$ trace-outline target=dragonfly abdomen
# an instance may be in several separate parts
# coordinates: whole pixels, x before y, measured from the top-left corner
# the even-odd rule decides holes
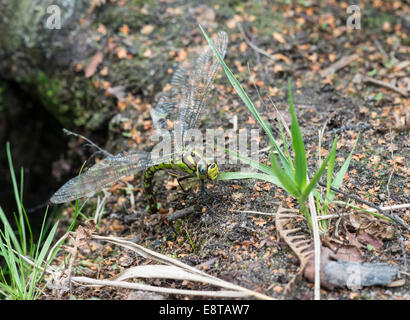
[[[163,170],[170,170],[168,169],[182,171],[190,175],[194,176],[196,168],[196,162],[192,158],[188,166],[183,159],[184,157],[182,159],[174,163],[172,162],[168,162],[152,166],[147,169],[145,173],[144,178],[143,184],[147,199],[148,203],[147,210],[152,213],[156,211],[157,207],[156,206],[156,202],[155,197],[153,192],[154,182],[154,177],[156,172]]]

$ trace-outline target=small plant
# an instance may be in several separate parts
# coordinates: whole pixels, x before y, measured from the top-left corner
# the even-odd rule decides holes
[[[57,228],[58,222],[50,229],[46,222],[48,208],[47,208],[38,240],[34,241],[30,223],[23,204],[23,168],[21,172],[20,190],[18,186],[11,157],[10,146],[7,142],[7,154],[17,208],[18,213],[14,215],[17,231],[13,229],[1,207],[0,208],[0,217],[3,227],[0,231],[0,256],[5,260],[5,266],[0,269],[0,295],[7,299],[26,300],[30,300],[37,299],[44,289],[40,285],[44,278],[43,268],[54,258],[58,248],[51,253],[48,261],[44,261],[53,241]]]
[[[249,164],[260,172],[225,172],[220,174],[219,180],[244,179],[252,178],[266,181],[276,185],[282,188],[297,199],[301,211],[309,222],[309,226],[312,227],[312,223],[310,213],[308,209],[307,202],[308,197],[311,192],[315,192],[316,198],[316,204],[320,207],[319,213],[326,214],[329,206],[333,199],[335,193],[329,188],[334,187],[340,187],[344,175],[348,167],[351,157],[351,153],[336,177],[332,181],[336,154],[337,138],[334,139],[332,147],[328,155],[321,163],[309,182],[308,175],[306,153],[299,125],[295,113],[290,79],[288,83],[289,106],[291,117],[291,143],[294,154],[293,159],[282,127],[287,125],[283,122],[279,121],[279,127],[284,148],[283,152],[274,139],[272,131],[267,122],[262,119],[256,108],[234,75],[215,49],[211,40],[201,27],[203,33],[222,66],[228,78],[235,90],[266,134],[269,140],[270,146],[270,166],[260,163],[229,150],[225,150],[235,156],[243,162]],[[319,182],[320,178],[325,174],[325,169],[328,164],[326,196],[324,201],[315,188]],[[327,227],[326,222],[323,221],[323,230]]]

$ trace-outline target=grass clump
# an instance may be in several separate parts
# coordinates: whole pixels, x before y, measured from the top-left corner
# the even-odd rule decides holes
[[[59,223],[55,223],[52,228],[46,219],[48,211],[48,207],[45,213],[38,240],[34,240],[33,234],[27,214],[23,204],[23,186],[24,180],[22,167],[20,177],[20,186],[18,185],[13,166],[10,149],[10,145],[8,142],[6,149],[12,181],[17,208],[17,213],[13,213],[16,231],[12,226],[0,205],[0,219],[2,226],[0,230],[0,256],[4,262],[1,267],[0,272],[0,297],[11,300],[33,300],[38,298],[45,288],[44,281],[44,269],[55,256],[59,248],[57,248],[45,258],[49,251]]]
[[[297,119],[294,107],[290,78],[288,82],[288,87],[289,109],[291,117],[291,127],[290,131],[291,145],[289,145],[283,130],[286,125],[283,121],[279,121],[279,127],[284,150],[282,150],[274,138],[272,130],[268,123],[262,119],[258,111],[232,72],[222,59],[212,42],[204,30],[200,27],[211,48],[221,64],[230,82],[241,99],[265,133],[269,140],[270,148],[270,166],[258,162],[229,150],[225,151],[234,155],[243,162],[255,168],[259,172],[225,172],[220,174],[219,180],[246,179],[257,179],[269,182],[285,190],[297,200],[301,211],[304,215],[312,229],[312,221],[307,203],[308,197],[313,191],[316,198],[317,211],[321,214],[327,214],[329,205],[333,200],[334,196],[334,192],[331,187],[336,188],[340,187],[351,160],[352,153],[347,158],[339,172],[334,176],[336,154],[337,138],[335,137],[330,151],[326,158],[321,162],[318,168],[314,173],[309,180],[308,172],[306,152],[300,128]],[[324,198],[316,188],[321,178],[326,172],[327,166],[327,184],[325,197]],[[321,223],[322,230],[327,230],[327,221],[323,220]],[[291,156],[290,147],[293,149],[293,156]]]

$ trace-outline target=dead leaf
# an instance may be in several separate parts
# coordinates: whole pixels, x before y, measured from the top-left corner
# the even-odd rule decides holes
[[[390,239],[394,236],[395,232],[394,227],[374,217],[364,213],[357,213],[349,215],[349,221],[352,227],[358,230],[361,230],[375,237],[380,238],[384,240]]]
[[[349,261],[356,262],[363,262],[364,260],[360,250],[356,247],[352,246],[342,246],[337,249],[337,250],[335,254],[335,258],[339,260]]]
[[[126,35],[130,34],[129,33],[129,29],[128,25],[124,24],[119,30],[120,32]]]
[[[154,29],[154,26],[152,25],[144,25],[141,29],[141,33],[145,35],[148,35],[152,33]]]
[[[376,250],[380,250],[383,246],[383,242],[381,239],[364,232],[363,232],[356,238],[360,241],[364,243],[372,245]]]
[[[212,8],[208,6],[203,4],[193,9],[190,8],[189,11],[191,15],[195,17],[198,23],[200,23],[203,27],[208,28],[215,28],[217,25],[215,21],[216,16],[215,12]]]
[[[286,41],[283,36],[283,35],[279,33],[273,32],[273,38],[277,41],[283,44],[287,43],[286,42]]]
[[[117,57],[120,59],[123,59],[127,57],[127,52],[125,48],[119,47],[120,48],[116,48]]]
[[[98,32],[104,35],[108,34],[107,33],[107,30],[105,26],[104,25],[100,23],[97,29],[97,33]]]
[[[345,232],[347,240],[348,240],[350,245],[355,247],[359,249],[364,247],[364,245],[359,242],[354,235],[346,230]]]
[[[103,60],[103,55],[101,52],[97,52],[91,59],[89,63],[85,69],[85,78],[87,78],[91,77],[95,73],[98,66]]]
[[[100,75],[103,76],[107,76],[108,74],[108,67],[106,66],[100,71]]]

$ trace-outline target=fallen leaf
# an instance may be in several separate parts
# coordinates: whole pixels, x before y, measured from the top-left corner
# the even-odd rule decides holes
[[[124,24],[119,30],[120,32],[126,35],[130,34],[129,33],[129,29],[128,25]]]
[[[208,6],[206,5],[201,5],[196,8],[192,9],[189,9],[190,13],[196,18],[197,22],[201,24],[203,27],[208,28],[215,28],[217,25],[215,21],[216,15],[214,10]]]
[[[148,35],[152,33],[154,29],[154,26],[152,25],[144,25],[141,30],[141,33],[145,35]]]
[[[283,44],[287,43],[286,42],[282,34],[274,32],[273,33],[273,38],[277,41]]]
[[[103,76],[107,76],[108,74],[108,67],[106,66],[100,71],[100,75]]]
[[[97,29],[97,32],[102,33],[100,34],[106,35],[107,31],[106,27],[102,24],[100,23]]]
[[[95,73],[98,66],[103,60],[103,55],[101,52],[97,52],[91,59],[89,63],[85,69],[85,77],[87,78],[91,77]]]
[[[127,52],[125,48],[119,47],[120,48],[116,48],[117,57],[120,59],[123,59],[127,57]]]

